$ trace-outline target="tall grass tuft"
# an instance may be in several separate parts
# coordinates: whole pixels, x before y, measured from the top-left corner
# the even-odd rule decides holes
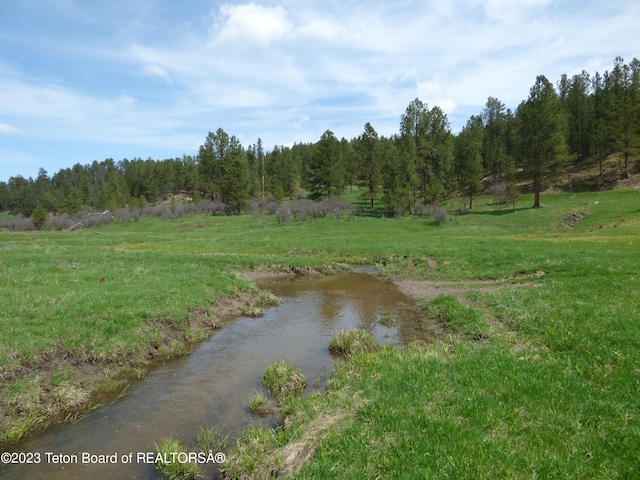
[[[280,401],[285,399],[290,396],[299,395],[305,389],[307,382],[305,377],[297,367],[286,364],[284,361],[276,361],[266,367],[262,376],[261,381],[262,385],[266,388],[270,394]]]
[[[178,461],[178,453],[188,453],[186,447],[177,440],[172,438],[167,438],[159,445],[155,445],[155,452],[157,456],[161,456],[168,461],[160,461],[156,463],[156,469],[166,478],[173,480],[192,480],[204,478],[201,470],[197,463],[185,462]]]
[[[201,427],[197,436],[197,443],[204,453],[210,451],[214,452],[220,452],[224,450],[228,443],[228,435],[225,435],[222,429],[218,426],[213,426],[208,428]]]
[[[274,412],[275,408],[264,393],[260,391],[256,391],[250,399],[249,402],[249,410],[254,414],[262,416],[267,415]]]
[[[360,352],[374,352],[380,349],[380,345],[372,335],[362,330],[353,328],[339,332],[331,338],[329,345],[329,350],[335,353],[342,355],[346,357],[350,357]]]

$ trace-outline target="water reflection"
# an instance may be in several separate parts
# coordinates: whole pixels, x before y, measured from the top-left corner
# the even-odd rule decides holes
[[[160,477],[152,465],[141,463],[105,465],[47,463],[47,454],[80,455],[83,451],[97,456],[118,453],[119,457],[132,453],[135,460],[139,452],[153,452],[155,444],[170,436],[193,446],[200,426],[219,425],[231,438],[250,425],[273,424],[278,418],[259,418],[248,412],[247,403],[254,391],[260,388],[260,377],[265,366],[279,359],[297,365],[307,377],[310,388],[320,388],[337,359],[328,352],[328,342],[337,330],[363,326],[381,341],[401,345],[416,341],[429,341],[434,332],[418,320],[420,315],[413,307],[411,299],[402,294],[391,281],[364,273],[352,273],[346,275],[290,281],[265,281],[259,285],[284,299],[281,305],[267,310],[262,318],[240,318],[224,326],[188,356],[168,362],[154,369],[143,379],[132,385],[124,396],[100,407],[76,423],[57,427],[16,447],[16,451],[40,454],[41,462],[37,465],[0,465],[0,479],[50,479],[89,478],[94,480],[119,478],[136,479],[154,479]],[[382,317],[393,319],[390,326],[380,325]]]

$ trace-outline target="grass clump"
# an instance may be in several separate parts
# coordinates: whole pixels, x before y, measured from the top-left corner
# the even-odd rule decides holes
[[[450,295],[439,295],[428,302],[425,306],[425,310],[428,316],[444,325],[450,332],[461,334],[465,339],[479,340],[488,338],[489,328],[482,318],[482,315],[476,309],[461,304],[457,297]]]
[[[268,391],[272,395],[277,399],[281,401],[291,396],[299,395],[303,391],[307,384],[306,378],[297,367],[286,364],[284,361],[276,361],[266,367],[261,378],[261,383]]]
[[[197,443],[203,452],[220,452],[226,449],[228,441],[228,435],[225,435],[221,428],[217,426],[213,426],[208,428],[201,427],[197,436]]]
[[[228,457],[221,469],[222,479],[234,479],[253,480],[274,478],[282,467],[282,457],[274,454],[282,443],[278,432],[272,429],[253,427],[244,430],[238,439],[232,453]]]
[[[352,328],[339,332],[331,338],[329,345],[329,350],[333,352],[344,356],[348,358],[360,352],[376,352],[380,347],[380,345],[372,335],[362,330]]]
[[[249,401],[249,410],[253,413],[262,416],[264,416],[274,412],[274,407],[264,393],[260,391],[256,391]]]
[[[382,325],[388,328],[392,327],[395,323],[395,319],[393,315],[390,311],[385,311],[381,317],[380,316],[379,323]]]
[[[182,461],[188,452],[185,446],[177,440],[173,438],[165,438],[160,445],[155,445],[156,461],[156,469],[166,478],[173,480],[190,480],[204,478],[201,470],[197,463],[193,463],[188,461]]]

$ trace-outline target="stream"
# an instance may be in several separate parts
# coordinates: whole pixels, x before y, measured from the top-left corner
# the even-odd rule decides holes
[[[40,460],[37,464],[9,465],[0,464],[0,479],[53,479],[90,478],[94,480],[111,479],[158,479],[160,475],[146,455],[154,451],[154,446],[170,436],[189,446],[195,445],[200,427],[219,426],[231,440],[248,426],[277,425],[277,416],[258,417],[249,411],[247,403],[256,390],[261,390],[260,377],[268,364],[280,359],[297,366],[308,379],[307,392],[322,390],[331,371],[339,358],[328,351],[329,340],[339,330],[357,327],[366,329],[381,342],[402,346],[414,341],[428,342],[434,337],[434,328],[423,325],[414,301],[399,291],[394,284],[369,268],[337,276],[289,279],[258,282],[260,288],[270,291],[282,299],[281,305],[266,310],[260,318],[241,317],[226,324],[186,356],[160,364],[130,386],[124,395],[99,407],[74,423],[60,425],[18,444],[12,451],[21,454],[23,459]],[[205,464],[205,474],[215,475],[215,465]]]

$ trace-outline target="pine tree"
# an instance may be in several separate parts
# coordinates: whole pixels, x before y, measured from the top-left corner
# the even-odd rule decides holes
[[[521,122],[522,151],[525,162],[525,170],[533,180],[534,196],[534,208],[540,208],[540,195],[544,181],[558,175],[567,158],[567,148],[564,134],[565,130],[565,120],[559,99],[551,83],[543,76],[538,76],[527,101],[520,105],[518,112]]]

